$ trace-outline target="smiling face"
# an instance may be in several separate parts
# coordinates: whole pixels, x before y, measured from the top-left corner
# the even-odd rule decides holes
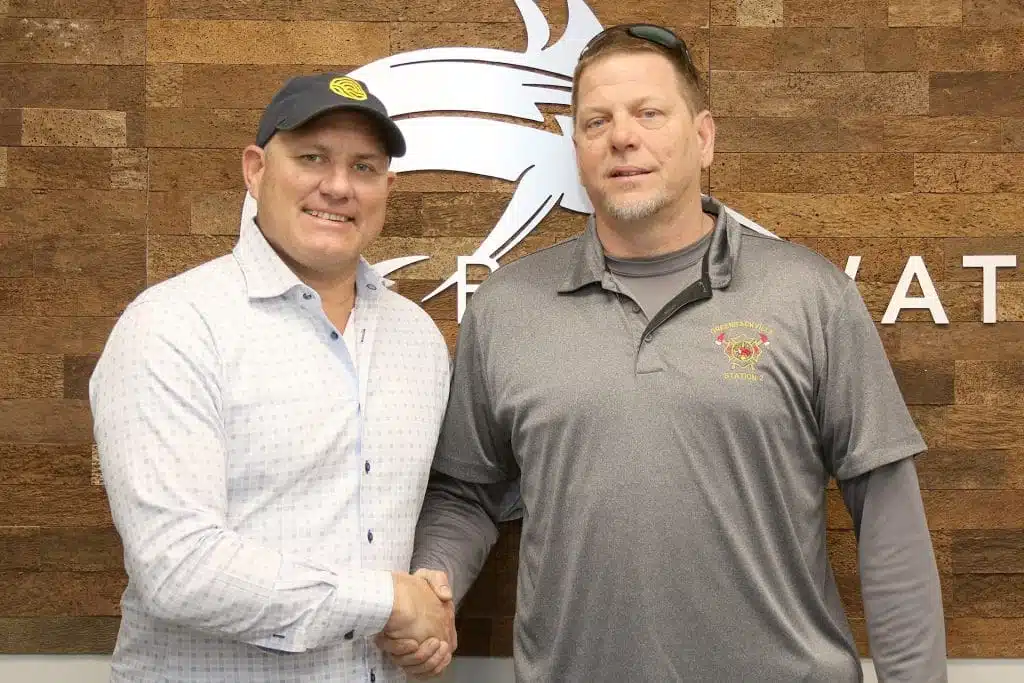
[[[362,114],[343,110],[326,114],[294,131],[278,131],[263,148],[248,146],[243,155],[243,168],[248,189],[256,201],[258,224],[265,237],[291,269],[303,280],[328,280],[353,272],[363,250],[378,236],[384,225],[386,200],[395,176],[388,169],[388,160],[382,138],[373,122]]]
[[[574,141],[581,180],[600,218],[629,222],[648,219],[660,214],[668,214],[700,193],[700,172],[711,164],[714,144],[714,125],[708,110],[693,113],[677,71],[665,56],[647,51],[608,54],[588,65],[579,77],[575,118]]]

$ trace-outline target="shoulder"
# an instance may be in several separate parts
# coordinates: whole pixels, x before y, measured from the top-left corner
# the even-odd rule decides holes
[[[809,247],[751,229],[745,226],[741,230],[741,244],[738,268],[739,273],[761,279],[779,291],[792,290],[821,297],[826,304],[834,305],[844,298],[851,289],[856,289],[856,285],[844,271],[821,254]]]
[[[401,331],[408,337],[407,341],[420,342],[428,344],[433,347],[443,349],[447,356],[447,345],[437,324],[425,310],[415,302],[404,296],[390,289],[384,289],[379,298],[379,303],[381,314],[381,323],[387,328],[393,328]]]
[[[244,281],[233,255],[227,254],[146,288],[128,305],[116,324],[112,336],[132,336],[138,341],[148,338],[161,338],[165,340],[177,340],[184,344],[192,345],[211,336],[211,323],[223,317],[226,309],[245,299]]]
[[[559,285],[563,282],[574,257],[579,237],[576,236],[538,250],[504,265],[489,275],[472,296],[472,306],[478,309],[499,305],[504,308],[515,305],[516,301],[525,301],[535,305],[539,297],[554,296]]]
[[[245,297],[245,283],[240,267],[232,254],[227,254],[207,262],[146,288],[128,307],[145,305],[149,308],[192,308],[200,313],[207,312]]]

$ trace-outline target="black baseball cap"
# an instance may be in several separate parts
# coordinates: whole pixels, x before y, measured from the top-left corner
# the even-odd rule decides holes
[[[384,140],[387,153],[390,157],[402,157],[406,151],[406,142],[399,128],[389,116],[383,103],[371,93],[364,83],[341,73],[323,73],[290,78],[274,96],[262,115],[257,133],[256,144],[262,148],[278,130],[294,130],[315,118],[330,111],[349,110],[361,112],[371,117],[377,124]]]

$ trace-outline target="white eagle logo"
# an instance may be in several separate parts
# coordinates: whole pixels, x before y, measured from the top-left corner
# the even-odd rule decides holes
[[[541,122],[545,119],[537,104],[571,105],[572,73],[585,44],[603,28],[585,0],[568,0],[568,22],[562,37],[547,48],[551,30],[543,13],[533,0],[514,0],[526,27],[527,45],[524,52],[472,47],[429,48],[389,56],[353,70],[349,75],[366,83],[369,89],[382,100],[391,116],[440,112],[479,112]],[[592,206],[579,181],[572,138],[572,117],[555,115],[561,133],[511,123],[467,116],[439,115],[397,120],[408,144],[407,155],[395,159],[391,167],[398,173],[413,171],[455,171],[517,182],[515,192],[496,224],[471,256],[459,257],[456,271],[421,301],[426,302],[452,285],[459,284],[457,320],[463,317],[466,293],[477,287],[466,284],[466,265],[483,265],[496,271],[499,259],[521,242],[557,206],[579,213],[592,213]],[[390,259],[373,265],[382,276],[431,257],[423,254]],[[242,210],[243,221],[255,215],[255,201],[247,194]],[[772,233],[729,209],[743,223],[767,235]]]

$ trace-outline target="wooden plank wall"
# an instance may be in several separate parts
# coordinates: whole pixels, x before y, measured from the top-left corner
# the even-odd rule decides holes
[[[442,44],[524,49],[526,34],[511,0],[250,0],[0,0],[0,585],[0,652],[108,652],[116,635],[119,595],[124,583],[119,544],[93,464],[86,381],[117,314],[145,287],[231,249],[241,197],[240,149],[252,139],[261,107],[288,74],[360,64],[396,52]],[[1021,254],[1024,202],[1024,10],[1018,0],[591,0],[601,22],[654,21],[674,26],[687,39],[708,82],[719,129],[718,156],[708,179],[712,192],[785,237],[807,243],[842,265],[851,253],[864,256],[858,281],[878,320],[909,255],[923,255],[952,323],[936,327],[923,312],[905,312],[897,325],[879,326],[904,391],[932,452],[918,464],[942,575],[951,657],[1024,657],[1024,420],[1024,281],[1019,270],[1000,270],[998,325],[982,325],[980,270],[960,268],[962,254]],[[432,173],[400,178],[385,232],[370,259],[424,253],[433,258],[401,273],[400,291],[418,300],[452,271],[456,254],[471,254],[503,209],[514,187],[494,180]],[[518,528],[510,525],[461,614],[463,654],[510,654]],[[864,638],[851,525],[833,489],[830,524],[835,568],[863,647]],[[583,225],[578,215],[553,213],[510,259],[571,234]],[[426,305],[452,341],[456,332],[454,296],[449,292]],[[567,21],[562,0],[539,0],[557,38]]]

